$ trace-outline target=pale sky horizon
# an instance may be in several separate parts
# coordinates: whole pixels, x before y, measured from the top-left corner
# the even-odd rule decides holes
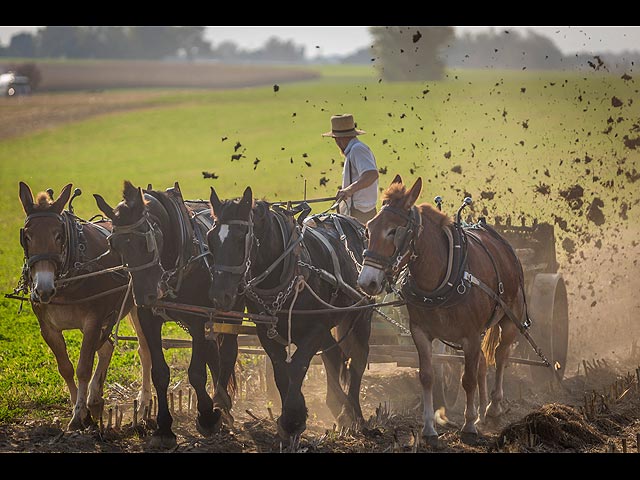
[[[242,49],[253,50],[260,48],[270,37],[275,36],[283,40],[292,40],[295,44],[304,46],[307,58],[312,58],[318,55],[328,56],[349,54],[360,48],[371,45],[372,39],[367,26],[209,26],[205,37],[215,46],[226,40],[234,42]],[[592,53],[621,53],[625,51],[634,51],[640,49],[640,26],[573,26],[569,27],[543,26],[455,26],[456,35],[461,35],[467,32],[474,34],[485,32],[490,29],[516,31],[526,34],[531,31],[550,37],[565,55],[579,52]],[[0,45],[7,46],[13,35],[23,31],[34,33],[40,26],[0,26]],[[419,29],[429,27],[410,27]]]

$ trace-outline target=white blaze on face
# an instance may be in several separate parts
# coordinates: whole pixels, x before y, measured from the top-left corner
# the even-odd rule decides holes
[[[229,233],[229,225],[225,224],[224,224],[220,226],[219,237],[221,244],[223,244]]]
[[[384,273],[382,270],[366,265],[364,265],[360,273],[358,279],[358,285],[371,295],[376,295],[380,293],[382,289],[384,278]]]

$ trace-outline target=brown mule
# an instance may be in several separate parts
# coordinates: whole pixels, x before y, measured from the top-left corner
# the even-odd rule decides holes
[[[121,272],[100,272],[105,269],[119,265],[119,258],[108,251],[107,236],[112,229],[109,221],[87,222],[64,209],[70,197],[72,184],[67,184],[54,202],[46,192],[39,193],[35,200],[28,185],[20,181],[19,196],[27,217],[20,235],[25,255],[24,292],[30,292],[30,303],[38,320],[42,337],[55,355],[59,372],[67,384],[74,407],[68,430],[82,429],[92,425],[100,418],[104,405],[103,393],[106,374],[115,347],[109,337],[116,322],[128,314],[139,339],[139,353],[142,366],[142,387],[137,399],[141,409],[151,401],[151,360],[147,343],[141,333],[136,310],[130,295],[125,299],[129,278]],[[62,331],[81,329],[83,338],[76,370],[77,385],[74,376],[74,368],[70,360]],[[98,355],[98,362],[94,373],[93,368],[96,351]]]
[[[383,206],[377,215],[368,222],[369,245],[357,284],[367,293],[377,296],[388,281],[394,284],[407,265],[401,293],[407,303],[411,333],[419,354],[420,376],[424,398],[423,435],[431,445],[437,445],[437,433],[434,426],[432,348],[432,340],[438,339],[459,344],[464,352],[465,364],[462,383],[466,393],[465,423],[462,428],[462,439],[477,438],[478,411],[474,402],[476,387],[479,391],[481,421],[486,416],[496,417],[502,414],[503,376],[511,345],[519,331],[516,322],[528,321],[522,267],[512,248],[488,225],[481,224],[472,229],[463,227],[429,204],[414,205],[423,188],[420,177],[408,191],[398,174],[384,194]],[[488,403],[486,385],[487,363],[496,363],[495,383]]]

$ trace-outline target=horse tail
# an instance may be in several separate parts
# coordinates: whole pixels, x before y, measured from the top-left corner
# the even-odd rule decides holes
[[[486,360],[488,366],[495,364],[495,351],[500,341],[501,335],[501,331],[498,323],[490,328],[486,333],[482,342],[481,349],[485,356]]]

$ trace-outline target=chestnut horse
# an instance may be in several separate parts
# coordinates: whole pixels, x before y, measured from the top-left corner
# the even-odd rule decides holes
[[[355,288],[358,274],[356,262],[361,262],[365,243],[364,228],[354,220],[338,215],[309,217],[301,230],[291,211],[280,209],[264,201],[254,202],[252,190],[248,186],[240,199],[221,201],[212,187],[210,201],[215,224],[206,236],[213,259],[213,281],[210,295],[215,305],[222,310],[229,310],[238,299],[244,297],[249,312],[273,315],[274,322],[256,322],[256,330],[261,344],[272,363],[276,385],[281,399],[282,413],[277,422],[278,433],[284,441],[294,439],[306,429],[307,408],[301,388],[312,359],[320,350],[327,374],[327,406],[342,427],[364,422],[359,398],[362,376],[367,365],[372,309],[367,306],[369,299]],[[335,326],[337,339],[331,335]]]
[[[465,420],[461,435],[464,440],[473,442],[477,437],[478,412],[475,406],[475,392],[478,387],[480,421],[484,421],[485,416],[496,417],[502,413],[503,383],[504,369],[513,343],[521,327],[525,328],[528,322],[522,266],[514,251],[504,239],[488,225],[480,223],[472,228],[463,228],[430,204],[415,205],[423,187],[420,177],[408,191],[398,174],[384,194],[382,208],[367,224],[370,239],[358,285],[370,295],[379,295],[388,280],[393,285],[404,266],[408,264],[408,273],[403,281],[402,295],[407,303],[411,331],[419,356],[419,376],[423,388],[424,424],[422,434],[430,445],[438,446],[438,439],[434,424],[432,350],[432,340],[438,339],[459,344],[464,352],[464,370],[462,382],[466,395]],[[487,363],[496,365],[495,383],[488,403],[486,384]]]
[[[139,339],[138,351],[142,366],[142,386],[138,396],[140,409],[151,401],[151,362],[148,348],[138,322],[138,318],[128,288],[129,279],[125,272],[110,269],[120,264],[117,256],[109,252],[107,237],[111,232],[111,224],[107,221],[86,222],[64,208],[70,197],[72,184],[66,185],[56,200],[52,200],[47,192],[38,193],[35,201],[28,185],[20,181],[18,194],[27,217],[20,235],[25,258],[21,292],[30,293],[30,303],[38,320],[42,337],[55,355],[59,372],[67,385],[74,409],[67,429],[78,430],[93,425],[99,419],[104,406],[103,391],[106,374],[114,349],[110,336],[115,323],[128,314]],[[74,368],[70,360],[62,331],[80,329],[83,336],[77,367],[77,386],[74,377]],[[96,351],[99,359],[95,371],[92,375]]]
[[[194,388],[197,399],[196,429],[204,436],[210,436],[220,430],[223,419],[232,424],[231,405],[235,387],[234,369],[238,351],[237,335],[223,334],[218,336],[218,342],[205,338],[206,315],[153,308],[155,301],[168,295],[175,303],[209,307],[208,292],[211,281],[205,234],[212,223],[207,204],[184,201],[178,185],[165,191],[149,189],[144,191],[125,180],[122,200],[114,209],[99,195],[94,195],[99,208],[115,225],[110,240],[111,248],[121,256],[121,262],[131,274],[133,295],[142,328],[150,348],[152,363],[152,378],[158,399],[157,428],[150,442],[151,447],[172,448],[177,444],[172,428],[173,419],[170,413],[167,396],[170,378],[170,369],[165,359],[162,344],[162,326],[165,321],[176,321],[192,336],[191,358],[188,370],[189,381]],[[215,387],[213,400],[206,389],[208,365]],[[244,306],[238,303],[237,308],[242,311]]]

